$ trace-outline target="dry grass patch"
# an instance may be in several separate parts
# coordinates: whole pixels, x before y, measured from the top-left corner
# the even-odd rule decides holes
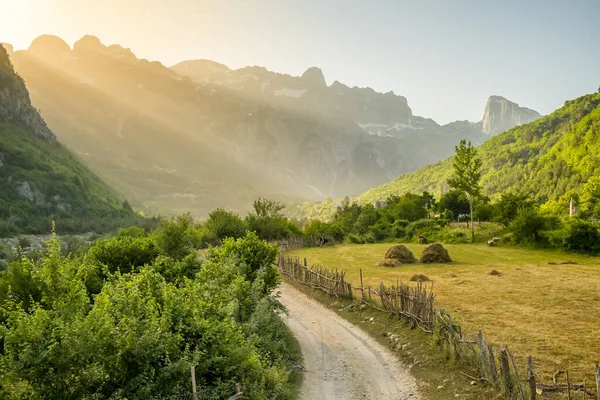
[[[376,286],[381,282],[394,284],[398,280],[408,282],[414,274],[424,274],[435,282],[436,305],[450,312],[469,335],[482,328],[488,340],[498,345],[509,345],[519,366],[524,367],[526,355],[533,355],[537,371],[548,373],[568,369],[572,378],[581,379],[585,374],[591,382],[594,363],[600,361],[600,281],[600,258],[564,254],[552,251],[537,251],[505,247],[489,247],[485,245],[444,245],[454,260],[451,264],[408,264],[398,268],[381,268],[376,265],[390,244],[371,244],[367,245],[341,245],[329,248],[299,249],[289,254],[306,257],[309,262],[346,271],[346,279],[358,286],[360,269],[362,269],[364,285]],[[406,244],[413,253],[420,254],[426,246],[415,244]],[[569,260],[571,264],[548,265],[549,260]],[[492,268],[502,272],[502,279],[487,274]],[[542,375],[542,379],[551,381],[551,375]]]

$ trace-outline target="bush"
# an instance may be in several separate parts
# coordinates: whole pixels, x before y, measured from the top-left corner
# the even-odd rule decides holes
[[[95,261],[102,265],[106,265],[111,273],[118,271],[125,272],[129,272],[134,268],[138,268],[146,264],[150,264],[159,254],[158,250],[151,238],[117,237],[110,239],[101,239],[89,250],[88,255]]]
[[[424,219],[413,222],[409,225],[406,230],[406,236],[411,238],[415,237],[419,234],[423,234],[425,236],[430,236],[441,229],[438,222],[436,220],[428,219]]]
[[[210,248],[206,255],[206,259],[217,264],[222,264],[233,261],[239,269],[241,274],[250,282],[254,282],[259,277],[263,280],[265,292],[270,292],[279,284],[279,278],[274,265],[279,251],[276,245],[271,245],[261,239],[253,232],[249,232],[242,238],[235,239],[229,238],[224,240],[222,246],[218,248],[214,247]]]
[[[393,226],[387,221],[381,218],[378,222],[369,228],[369,232],[372,236],[375,241],[382,241],[388,238],[394,237],[393,230]]]
[[[516,216],[509,225],[509,229],[513,235],[512,237],[515,243],[541,243],[542,236],[541,233],[546,227],[546,218],[540,215],[537,208],[521,208],[518,212]]]
[[[357,235],[353,234],[349,234],[347,237],[347,238],[350,243],[357,244],[363,244],[364,242],[364,240],[362,238]]]
[[[240,218],[238,214],[221,209],[216,209],[209,214],[209,217],[203,225],[217,242],[212,244],[218,244],[224,239],[229,237],[234,238],[238,238],[243,237],[247,229],[247,224]]]
[[[596,254],[600,253],[600,233],[597,226],[591,223],[578,219],[570,219],[565,225],[563,229],[562,242],[562,246],[565,251],[570,251],[591,254]]]
[[[183,215],[175,219],[167,220],[163,220],[158,228],[154,233],[154,238],[158,247],[163,255],[180,260],[192,252],[195,246],[195,240],[197,233],[193,227],[189,215]]]
[[[139,227],[135,226],[130,226],[132,227],[118,229],[119,230],[116,236],[118,237],[122,237],[126,236],[140,238],[147,237],[148,233],[143,229]]]
[[[493,218],[494,206],[491,204],[487,204],[479,203],[481,204],[477,204],[474,208],[474,218],[475,220],[484,221],[491,221]]]

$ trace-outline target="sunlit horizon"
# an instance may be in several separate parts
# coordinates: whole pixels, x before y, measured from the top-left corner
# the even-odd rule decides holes
[[[57,35],[71,45],[86,34],[98,37],[105,45],[118,44],[132,50],[138,58],[144,58],[171,66],[183,60],[207,59],[224,64],[233,69],[254,65],[263,66],[272,71],[298,76],[311,66],[322,68],[328,84],[339,81],[349,86],[370,87],[379,92],[392,92],[406,97],[415,115],[431,118],[442,124],[458,120],[480,121],[488,96],[499,95],[546,115],[568,100],[596,90],[598,81],[595,69],[600,57],[593,49],[600,36],[600,26],[595,22],[600,6],[594,1],[553,1],[540,8],[538,1],[506,1],[501,8],[474,1],[456,2],[389,2],[339,1],[309,2],[181,0],[130,1],[22,0],[3,4],[4,13],[9,16],[0,27],[0,41],[9,43],[17,50],[26,49],[33,39],[43,34]]]

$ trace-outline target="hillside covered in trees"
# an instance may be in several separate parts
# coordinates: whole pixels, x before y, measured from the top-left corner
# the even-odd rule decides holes
[[[130,206],[58,142],[37,111],[31,104],[28,91],[22,79],[14,71],[8,54],[4,47],[0,45],[0,237],[23,233],[49,233],[52,220],[56,221],[62,232],[69,233],[89,231],[104,232],[124,223],[140,222],[142,218],[133,212]]]
[[[481,182],[484,194],[493,198],[499,198],[503,192],[511,192],[529,195],[539,203],[554,202],[567,195],[576,195],[591,176],[600,175],[600,93],[594,93],[566,102],[564,106],[551,114],[528,124],[516,127],[488,140],[478,148],[478,153],[483,162]],[[453,176],[452,166],[453,156],[443,161],[424,167],[406,175],[402,175],[390,182],[370,190],[348,201],[364,204],[385,200],[389,196],[428,191],[438,196],[450,190],[446,182]],[[342,201],[330,200],[316,205],[301,207],[301,213],[310,218],[331,218],[337,205]]]

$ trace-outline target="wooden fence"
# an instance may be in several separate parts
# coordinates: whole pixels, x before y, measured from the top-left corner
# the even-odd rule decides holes
[[[420,283],[413,287],[397,282],[396,285],[387,286],[380,282],[378,289],[362,286],[363,274],[360,270],[360,286],[354,286],[345,280],[345,273],[327,269],[320,266],[308,267],[306,259],[285,257],[281,252],[279,259],[279,269],[281,273],[303,284],[316,288],[336,297],[343,297],[378,309],[408,320],[413,328],[419,328],[430,334],[436,334],[440,348],[450,352],[457,358],[473,364],[479,376],[475,377],[463,374],[472,379],[484,381],[498,388],[504,395],[505,399],[535,400],[537,396],[559,395],[570,400],[577,398],[593,400],[600,400],[600,365],[595,365],[595,382],[587,385],[585,379],[575,385],[567,370],[554,373],[552,382],[543,383],[538,381],[532,356],[527,357],[527,366],[519,369],[507,346],[496,348],[491,344],[485,342],[483,332],[479,331],[475,338],[466,338],[460,327],[449,314],[434,307],[435,295],[424,284]],[[519,371],[526,373],[521,380]],[[354,295],[354,290],[360,294]]]
[[[339,272],[336,270],[331,270],[318,266],[310,268],[306,267],[306,259],[303,265],[298,258],[293,259],[289,258],[286,260],[284,255],[280,253],[279,266],[279,270],[284,274],[301,283],[321,290],[337,297],[343,297],[352,300],[353,296],[351,284],[345,281],[345,272]]]

